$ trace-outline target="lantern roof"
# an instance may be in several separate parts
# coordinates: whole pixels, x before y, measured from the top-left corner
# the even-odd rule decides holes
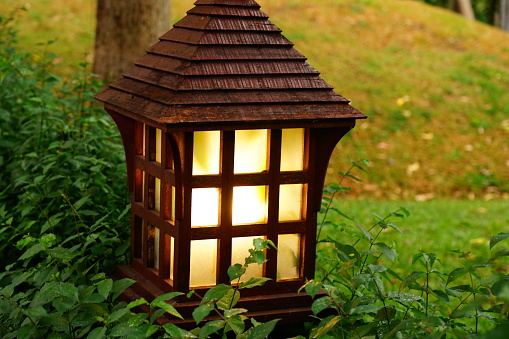
[[[197,0],[193,9],[169,31],[161,37],[159,42],[149,48],[146,55],[139,59],[132,68],[124,73],[122,78],[110,84],[108,88],[96,96],[106,107],[135,118],[150,121],[157,124],[183,124],[194,123],[295,121],[366,118],[363,114],[351,106],[349,101],[335,92],[306,61],[305,57],[294,48],[292,43],[281,34],[281,30],[273,24],[254,0]]]

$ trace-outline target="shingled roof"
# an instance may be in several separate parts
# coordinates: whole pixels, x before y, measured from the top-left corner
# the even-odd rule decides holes
[[[136,62],[134,67],[124,73],[123,78],[110,84],[108,88],[95,97],[105,103],[105,107],[162,124],[181,124],[207,122],[237,122],[292,121],[331,119],[357,119],[366,117],[350,105],[348,100],[333,91],[332,87],[323,80],[315,69],[306,63],[306,58],[295,49],[292,43],[281,34],[281,30],[268,20],[268,16],[260,10],[260,6],[254,0],[197,0],[194,8],[155,44],[147,50],[147,54]]]

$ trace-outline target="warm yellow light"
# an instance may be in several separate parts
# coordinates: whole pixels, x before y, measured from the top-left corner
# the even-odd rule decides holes
[[[175,186],[172,186],[171,189],[171,220],[174,221],[175,221],[175,190]]]
[[[218,226],[219,210],[219,188],[197,188],[192,190],[191,211],[191,227],[210,226]]]
[[[220,131],[200,131],[194,133],[193,160],[193,175],[202,175],[219,174],[220,156]]]
[[[160,129],[156,129],[156,143],[155,147],[156,151],[156,162],[161,163],[162,161],[162,132]]]
[[[174,252],[175,254],[174,247],[175,245],[174,238],[170,236],[170,264],[169,262],[170,270],[170,279],[174,280]]]
[[[295,129],[283,129],[282,132],[281,164],[281,171],[299,171],[303,170],[304,156],[304,129],[300,128]]]
[[[294,279],[299,278],[300,254],[300,234],[285,234],[278,236],[278,252],[277,275],[277,280]]]
[[[261,237],[241,237],[237,238],[232,238],[232,258],[231,265],[238,264],[244,265],[246,256],[247,257],[250,255],[248,250],[253,247],[253,240]],[[258,265],[255,263],[249,265],[245,273],[241,278],[240,282],[248,281],[251,277],[263,277],[263,265]],[[233,281],[234,284],[238,281]]]
[[[191,254],[190,261],[191,259],[190,272],[190,287],[215,285],[216,283],[217,248],[217,239],[212,239],[210,240],[197,240],[191,241]]]
[[[156,212],[160,212],[161,204],[161,182],[159,178],[155,178],[155,201],[154,208]]]
[[[267,211],[266,186],[240,186],[233,188],[233,200],[232,223],[235,225],[257,223],[262,223],[266,221]]]
[[[234,170],[234,173],[252,173],[261,172],[267,170],[267,146],[268,130],[240,130],[235,132]]]
[[[280,186],[279,209],[279,221],[293,221],[302,219],[302,204],[303,188],[303,184],[289,184]]]

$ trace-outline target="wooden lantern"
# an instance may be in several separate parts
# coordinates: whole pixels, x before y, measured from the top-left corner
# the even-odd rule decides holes
[[[229,284],[227,268],[234,263],[243,263],[254,238],[271,239],[279,249],[266,251],[267,263],[248,270],[247,276],[272,278],[264,286],[242,291],[244,304],[252,313],[270,318],[291,315],[295,321],[299,315],[309,314],[311,297],[296,292],[306,280],[314,277],[315,265],[316,223],[328,161],[337,143],[364,115],[349,105],[349,101],[334,92],[319,74],[268,19],[254,0],[198,0],[195,7],[154,45],[123,77],[97,96],[118,126],[125,146],[129,185],[132,194],[131,267],[119,267],[119,276],[135,278],[132,297],[141,296],[149,298],[171,291],[205,290],[220,283]]]

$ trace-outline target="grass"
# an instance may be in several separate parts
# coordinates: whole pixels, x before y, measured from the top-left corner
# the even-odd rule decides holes
[[[393,218],[391,219],[405,234],[401,234],[390,228],[381,236],[381,240],[389,244],[395,242],[400,262],[396,265],[400,271],[409,274],[411,270],[411,259],[418,251],[422,250],[428,253],[435,253],[449,271],[458,266],[458,254],[451,251],[458,250],[469,254],[469,258],[487,259],[490,255],[489,246],[489,241],[492,236],[502,232],[506,232],[509,224],[509,216],[507,212],[507,202],[502,201],[462,200],[464,201],[439,199],[424,202],[408,201],[386,201],[352,200],[336,200],[335,206],[341,211],[354,218],[366,229],[372,225],[375,219],[373,213],[384,217],[404,206],[412,215],[405,219]],[[345,233],[342,237],[349,244],[349,235]],[[509,269],[509,260],[506,259],[505,271]]]

